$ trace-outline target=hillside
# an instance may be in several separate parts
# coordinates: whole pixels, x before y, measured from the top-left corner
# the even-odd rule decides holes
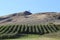
[[[52,23],[56,23],[60,24],[60,13],[54,12],[49,12],[37,13],[34,14],[27,11],[23,11],[25,12],[14,13],[9,15],[1,16],[0,19],[0,25],[3,24],[43,24]]]
[[[36,39],[41,40],[47,40],[45,39],[50,40],[60,40],[60,13],[56,12],[49,12],[35,13],[35,14],[28,11],[23,11],[25,12],[14,13],[9,15],[1,16],[0,19],[0,40],[4,39],[7,40],[38,40]],[[34,24],[34,25],[33,26],[33,24]]]

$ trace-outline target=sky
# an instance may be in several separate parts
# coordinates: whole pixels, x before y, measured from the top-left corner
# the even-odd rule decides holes
[[[0,0],[0,16],[2,16],[14,13],[26,11],[29,11],[33,13],[44,12],[60,12],[60,0]]]

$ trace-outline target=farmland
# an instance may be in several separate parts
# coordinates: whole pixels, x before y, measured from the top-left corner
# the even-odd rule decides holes
[[[30,34],[31,36],[30,37],[32,37],[32,35],[36,35],[37,35],[38,38],[44,35],[48,34],[52,34],[57,32],[60,31],[60,25],[54,24],[50,24],[42,25],[44,24],[34,25],[27,25],[29,24],[25,25],[19,24],[21,25],[14,24],[16,25],[4,25],[0,26],[0,39],[19,39],[20,37],[24,38],[25,35],[27,39]],[[27,37],[27,35],[28,35],[28,36]],[[36,36],[35,36],[35,37],[36,37]]]

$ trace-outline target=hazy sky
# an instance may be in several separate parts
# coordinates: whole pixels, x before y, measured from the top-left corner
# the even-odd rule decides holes
[[[0,0],[0,16],[5,15],[11,14],[17,12],[21,12],[26,10],[32,12],[32,13],[43,12],[59,12],[60,10],[60,0]]]

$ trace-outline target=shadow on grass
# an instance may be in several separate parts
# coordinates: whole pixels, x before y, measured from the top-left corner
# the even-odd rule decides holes
[[[5,40],[5,39],[17,39],[17,38],[28,37],[28,34],[17,34],[13,36],[2,36],[2,37],[0,37],[0,40]],[[33,35],[41,35],[41,34],[33,34]],[[42,35],[43,35],[43,34]]]
[[[19,34],[21,35],[17,34],[13,36],[4,36],[0,37],[0,40],[3,39],[14,39],[25,36],[24,34]]]

